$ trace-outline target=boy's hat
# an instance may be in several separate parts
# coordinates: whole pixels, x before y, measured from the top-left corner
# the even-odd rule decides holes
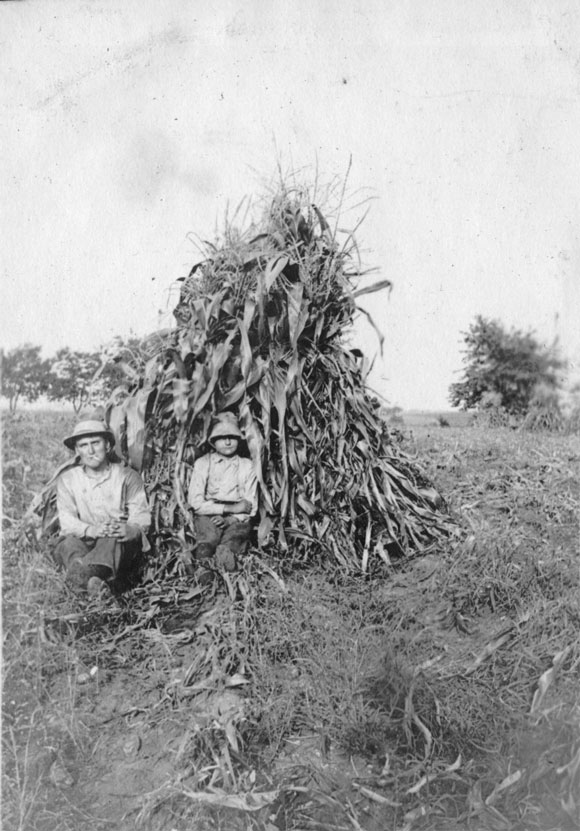
[[[239,427],[238,420],[235,414],[231,412],[224,412],[217,415],[213,424],[208,440],[211,442],[218,438],[228,436],[243,439],[243,435]]]
[[[101,436],[109,441],[112,447],[115,443],[115,437],[112,431],[102,422],[98,420],[83,420],[76,424],[71,435],[64,438],[63,442],[67,448],[74,451],[76,442],[82,438],[90,436]]]

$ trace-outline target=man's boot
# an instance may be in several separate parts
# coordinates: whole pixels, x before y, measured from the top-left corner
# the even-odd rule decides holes
[[[67,571],[65,579],[75,593],[80,593],[86,591],[89,580],[91,578],[92,574],[88,567],[80,560],[77,559],[72,562]]]
[[[110,599],[112,596],[111,589],[106,581],[95,575],[94,575],[89,578],[87,585],[87,594],[90,600],[103,600]]]

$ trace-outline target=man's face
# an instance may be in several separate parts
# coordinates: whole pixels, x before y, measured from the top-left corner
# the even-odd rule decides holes
[[[108,465],[107,452],[110,444],[102,436],[88,436],[78,440],[75,446],[76,451],[80,458],[81,463],[85,466],[93,470],[98,471],[103,469]]]
[[[213,444],[216,451],[221,455],[228,457],[234,456],[237,452],[239,441],[237,437],[231,436],[223,436],[215,439]]]

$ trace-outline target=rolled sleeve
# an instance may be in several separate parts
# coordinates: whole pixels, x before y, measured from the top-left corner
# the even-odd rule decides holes
[[[82,538],[85,536],[90,524],[79,518],[76,500],[74,494],[62,477],[57,480],[56,490],[57,508],[61,532],[62,535],[74,535]]]

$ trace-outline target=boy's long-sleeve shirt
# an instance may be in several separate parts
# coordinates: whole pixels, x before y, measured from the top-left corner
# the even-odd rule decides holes
[[[257,479],[252,460],[238,455],[229,458],[213,451],[195,460],[188,491],[188,501],[197,515],[223,515],[223,503],[234,503],[246,498],[253,506],[249,514],[233,514],[232,516],[241,521],[246,521],[257,512]]]
[[[142,529],[143,539],[150,525],[151,517],[142,479],[136,471],[122,464],[111,464],[104,476],[97,478],[90,477],[81,464],[62,472],[57,481],[57,509],[62,535],[74,535],[83,538],[89,526],[98,525],[108,520],[117,520],[124,518],[127,523],[138,526]]]

